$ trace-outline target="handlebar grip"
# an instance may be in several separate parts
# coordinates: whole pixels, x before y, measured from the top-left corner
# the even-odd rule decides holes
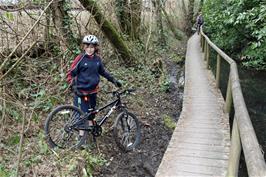
[[[137,90],[133,88],[129,89],[126,91],[130,93],[131,92],[135,92]]]
[[[119,92],[119,90],[109,92],[105,92],[108,94],[112,94],[113,96],[117,96],[125,94],[131,94],[129,93],[134,92],[137,90],[133,88],[129,89],[128,89],[121,92]]]

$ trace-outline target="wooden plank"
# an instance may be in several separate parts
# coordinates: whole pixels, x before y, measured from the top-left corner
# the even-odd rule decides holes
[[[176,136],[171,138],[171,141],[174,141],[174,143],[182,143],[182,142],[194,144],[210,145],[214,146],[212,145],[216,145],[229,146],[230,144],[229,139],[226,139],[222,137],[220,138],[215,139],[206,137],[204,138],[191,137],[187,137],[185,138],[178,136]]]
[[[227,165],[228,161],[223,159],[214,159],[202,157],[187,156],[183,156],[182,155],[178,156],[175,156],[179,158],[175,159],[171,158],[170,157],[168,163],[174,163],[172,164],[179,163],[183,163],[194,165],[195,167],[199,166],[212,167],[218,167],[222,168]]]
[[[225,124],[224,126],[223,122],[210,122],[204,121],[206,122],[198,121],[191,121],[193,120],[190,121],[181,123],[180,126],[188,127],[189,126],[195,128],[195,129],[200,128],[214,128],[214,127],[218,129],[223,128],[224,128]],[[228,128],[229,130],[229,127]]]
[[[175,148],[171,148],[171,147],[167,149],[168,153],[171,153],[176,155],[177,156],[183,155],[184,156],[188,156],[204,158],[219,159],[223,160],[227,160],[229,155],[229,152],[222,153],[220,152],[216,152],[202,151],[198,151],[193,149],[181,148],[179,149]]]
[[[170,169],[161,169],[161,171],[156,173],[156,176],[161,177],[183,177],[187,176],[190,177],[194,176],[199,177],[214,176],[212,174],[200,173],[195,173],[186,171],[176,170],[171,170],[174,172],[168,175],[166,175]]]
[[[215,152],[221,152],[221,153],[225,152],[229,152],[229,147],[225,147],[220,145],[212,146],[210,146],[202,144],[195,144],[187,142],[179,142],[179,144],[175,144],[175,143],[171,141],[168,146],[170,148],[186,148],[193,147],[196,151],[196,149],[201,150],[205,150],[205,151],[207,150]]]
[[[207,135],[205,134],[193,134],[189,132],[177,132],[179,133],[174,136],[171,137],[173,138],[186,137],[190,138],[205,139],[220,140],[224,139],[225,138],[221,136],[217,136],[214,134]],[[230,137],[228,136],[227,138],[229,139]]]
[[[209,75],[212,73],[206,70],[206,62],[204,63],[201,57],[198,45],[194,40],[199,36],[194,36],[188,43],[186,66],[185,90],[182,113],[162,161],[156,176],[164,177],[171,176],[225,176],[228,163],[230,144],[230,133],[228,117],[227,115],[223,113],[223,107],[224,101],[220,92],[217,91],[214,77]]]
[[[225,171],[224,165],[225,167],[227,163],[227,160],[213,159],[206,158],[192,157],[178,156],[178,160],[175,158],[168,157],[167,160],[168,161],[164,161],[166,169],[168,170],[172,170],[170,169],[174,167],[170,164],[175,164],[175,169],[171,171],[182,171],[194,173],[199,174],[220,175],[226,172]]]
[[[211,134],[212,133],[217,134],[223,136],[224,132],[228,130],[218,129],[204,129],[200,128],[196,129],[193,129],[189,127],[185,127],[184,129],[181,128],[177,131],[189,131],[195,133]]]
[[[220,137],[224,137],[222,135],[222,133],[215,132],[215,133],[210,134],[210,132],[206,132],[194,130],[188,129],[190,130],[185,129],[187,130],[183,129],[185,130],[177,130],[176,133],[180,133],[178,132],[183,133],[197,134],[203,136],[218,137],[216,138]]]

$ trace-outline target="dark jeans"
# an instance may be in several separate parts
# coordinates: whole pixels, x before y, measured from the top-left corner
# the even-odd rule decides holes
[[[88,112],[88,109],[95,109],[96,105],[97,93],[93,93],[95,94],[92,94],[88,96],[87,95],[88,99],[89,100],[85,100],[85,97],[78,97],[76,94],[74,97],[74,105],[80,108],[84,113]],[[95,116],[96,115],[91,115],[89,118],[89,120],[92,120]],[[80,102],[79,100],[80,98]]]
[[[197,25],[197,34],[201,33],[200,32],[200,27],[203,25],[199,23]]]

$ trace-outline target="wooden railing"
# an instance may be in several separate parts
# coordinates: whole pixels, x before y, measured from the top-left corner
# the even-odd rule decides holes
[[[253,127],[247,109],[243,96],[240,84],[237,66],[234,60],[227,55],[212,42],[210,40],[204,33],[201,28],[201,46],[204,53],[204,58],[206,62],[208,68],[209,68],[210,54],[210,49],[212,49],[217,53],[216,66],[216,85],[218,89],[220,85],[221,67],[221,59],[224,59],[230,66],[230,70],[227,87],[225,103],[224,112],[230,114],[231,108],[233,103],[234,108],[235,112],[232,131],[231,136],[231,144],[227,175],[228,176],[238,176],[239,163],[240,159],[241,149],[243,148],[244,155],[249,177],[250,176],[266,176],[266,166],[262,151],[259,144]]]

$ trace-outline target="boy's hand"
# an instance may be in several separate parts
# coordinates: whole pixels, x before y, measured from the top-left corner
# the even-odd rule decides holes
[[[120,88],[121,86],[122,88],[122,83],[116,80],[115,79],[114,85],[115,83],[115,86]]]

